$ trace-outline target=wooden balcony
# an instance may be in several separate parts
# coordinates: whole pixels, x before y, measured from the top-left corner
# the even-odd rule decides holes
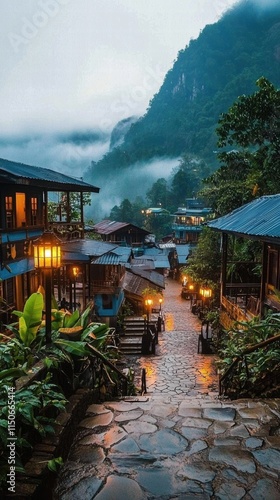
[[[221,304],[223,308],[229,315],[232,319],[234,321],[249,321],[259,314],[254,313],[248,309],[240,305],[238,305],[233,302],[227,298],[226,297],[222,297]]]
[[[84,238],[84,225],[80,222],[69,223],[65,222],[50,222],[49,225],[49,229],[55,233],[61,240],[66,241],[75,240]]]
[[[121,286],[122,278],[118,276],[116,276],[111,279],[107,280],[93,280],[91,283],[91,295],[98,294],[115,294],[119,292]]]
[[[260,312],[260,284],[233,284],[226,286],[226,295],[221,298],[221,310],[220,321],[225,328],[230,328],[234,322],[246,322],[251,320],[255,317],[259,316]]]

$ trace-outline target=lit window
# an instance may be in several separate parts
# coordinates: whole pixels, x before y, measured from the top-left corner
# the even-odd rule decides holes
[[[38,201],[37,197],[32,197],[31,200],[31,225],[36,225],[37,223],[37,217],[38,205]]]
[[[12,196],[6,196],[5,198],[5,202],[6,220],[6,227],[8,228],[12,228],[13,226],[13,200]]]

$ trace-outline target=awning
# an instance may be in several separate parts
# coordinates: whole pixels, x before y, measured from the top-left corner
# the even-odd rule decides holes
[[[9,262],[6,267],[0,270],[0,279],[2,280],[6,280],[14,277],[31,271],[35,269],[34,262],[33,258],[28,258],[15,262]]]

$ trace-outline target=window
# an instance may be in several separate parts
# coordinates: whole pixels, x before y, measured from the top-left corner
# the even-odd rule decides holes
[[[19,227],[26,226],[26,197],[25,193],[16,193],[16,227]]]
[[[37,225],[38,207],[38,201],[37,197],[32,197],[31,200],[31,225]]]
[[[268,254],[268,284],[272,285],[277,288],[278,280],[278,255],[276,250],[269,249]]]
[[[5,208],[6,224],[6,228],[12,228],[13,226],[13,200],[12,196],[6,196],[5,199]]]
[[[112,296],[108,294],[102,294],[102,307],[103,309],[107,309],[111,310],[113,307],[113,305]]]

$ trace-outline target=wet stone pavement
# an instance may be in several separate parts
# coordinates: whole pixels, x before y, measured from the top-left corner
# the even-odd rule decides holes
[[[236,500],[240,499],[267,500],[280,500],[280,400],[247,400],[229,401],[220,399],[218,395],[218,380],[214,365],[214,356],[197,354],[197,344],[200,322],[190,311],[188,301],[180,298],[180,284],[168,279],[164,295],[165,331],[160,333],[155,355],[143,356],[135,360],[136,384],[143,367],[146,371],[147,393],[120,401],[91,405],[80,423],[79,430],[66,461],[60,472],[54,496],[55,500],[113,500],[176,499],[180,500],[207,499]]]

